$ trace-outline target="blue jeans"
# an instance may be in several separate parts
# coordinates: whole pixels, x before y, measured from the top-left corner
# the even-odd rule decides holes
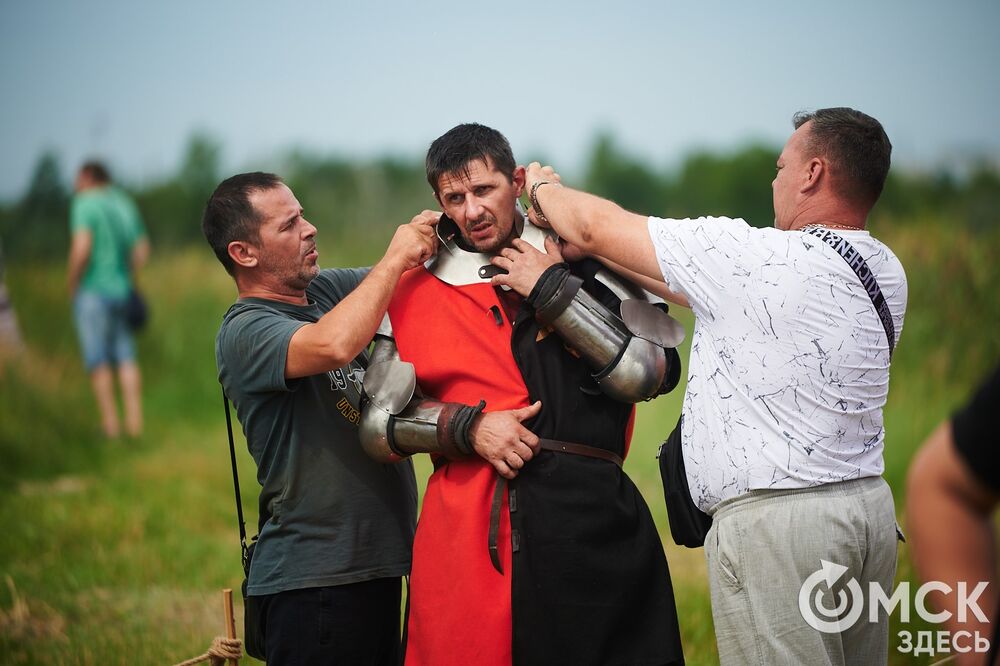
[[[102,365],[117,365],[135,360],[135,351],[133,339],[125,320],[125,309],[126,297],[115,298],[80,289],[76,294],[73,304],[73,312],[84,363],[89,372]]]

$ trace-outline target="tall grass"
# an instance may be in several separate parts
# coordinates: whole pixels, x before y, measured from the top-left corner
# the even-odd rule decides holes
[[[202,653],[213,635],[223,632],[218,589],[239,586],[241,577],[225,431],[213,354],[214,335],[222,315],[235,295],[233,284],[206,250],[198,248],[155,258],[143,282],[152,305],[152,326],[140,337],[139,348],[144,375],[147,430],[141,441],[110,443],[99,437],[95,409],[76,347],[65,290],[63,265],[9,265],[8,284],[28,348],[23,354],[0,362],[0,522],[5,528],[0,560],[0,664],[169,664]],[[900,227],[885,222],[873,230],[896,250],[908,272],[910,300],[906,322],[895,358],[886,421],[886,475],[902,512],[906,467],[921,441],[1000,357],[997,231],[975,236],[935,220],[917,220]],[[670,541],[655,460],[656,448],[676,421],[684,385],[670,395],[640,407],[635,436],[626,467],[648,501],[666,546],[675,585],[686,655],[690,664],[711,664],[717,660],[702,552],[675,547]],[[257,492],[254,466],[245,452],[240,455],[243,501],[253,530]],[[325,265],[364,265],[378,257],[380,238],[353,253],[330,257],[320,239]],[[913,579],[905,545],[900,550],[899,580]],[[425,479],[428,465],[420,463],[417,475]],[[690,313],[680,312],[690,331]],[[908,663],[895,653],[893,663]]]

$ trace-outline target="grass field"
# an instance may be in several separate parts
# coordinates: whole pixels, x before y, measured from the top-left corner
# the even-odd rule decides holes
[[[0,522],[4,530],[0,563],[0,664],[172,664],[204,652],[213,635],[223,633],[220,588],[237,588],[242,581],[224,422],[214,364],[213,339],[219,320],[234,295],[234,287],[206,249],[198,248],[155,257],[144,283],[152,304],[153,322],[139,342],[146,390],[147,430],[141,441],[102,442],[71,324],[61,261],[51,265],[13,264],[6,278],[28,348],[0,360]],[[874,230],[894,248],[908,270],[911,303],[895,360],[887,413],[886,476],[894,491],[901,523],[906,468],[920,442],[1000,356],[997,233],[975,236],[931,220]],[[690,664],[713,664],[716,658],[702,552],[665,544],[677,593],[686,655]],[[670,542],[654,451],[677,419],[682,391],[641,406],[627,469],[646,497],[664,539]],[[253,530],[257,495],[253,464],[240,441],[244,507]],[[320,241],[324,266],[370,263],[378,255],[374,248],[350,254],[325,247]],[[899,580],[913,580],[906,546],[900,548]],[[428,466],[421,462],[417,477],[426,478]],[[910,663],[896,653],[893,663]]]

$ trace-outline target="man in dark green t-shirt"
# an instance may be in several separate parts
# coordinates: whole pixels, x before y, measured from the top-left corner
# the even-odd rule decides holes
[[[393,664],[398,660],[401,577],[409,572],[416,507],[416,486],[411,464],[381,465],[366,457],[357,436],[361,379],[367,359],[366,348],[381,321],[393,289],[402,273],[428,259],[436,249],[434,226],[439,215],[427,211],[397,230],[383,258],[370,269],[319,270],[314,228],[290,189],[271,173],[240,174],[221,183],[208,202],[202,222],[203,233],[224,267],[235,279],[240,298],[226,313],[215,344],[220,381],[234,405],[256,465],[261,486],[259,534],[249,573],[248,594],[261,604],[260,627],[268,663],[346,663]]]
[[[290,189],[276,175],[256,172],[234,176],[220,184],[208,202],[202,222],[203,231],[216,256],[236,282],[239,298],[226,314],[215,344],[220,381],[234,405],[256,465],[261,486],[259,536],[249,572],[248,594],[261,609],[257,633],[263,635],[268,664],[396,664],[399,654],[400,576],[409,573],[417,494],[410,461],[384,465],[365,455],[358,436],[361,380],[367,360],[367,347],[384,316],[391,294],[403,273],[422,264],[436,251],[438,212],[425,211],[398,228],[383,258],[370,269],[319,270],[314,228]],[[536,449],[521,446],[519,410],[502,410],[476,416],[468,430],[473,451],[501,471],[516,457],[520,468]]]
[[[410,460],[391,465],[377,462],[365,455],[358,437],[361,384],[368,348],[401,275],[425,262],[437,249],[436,225],[441,213],[425,211],[397,229],[383,258],[370,269],[319,270],[315,228],[306,220],[293,192],[273,173],[239,174],[222,182],[208,200],[201,227],[216,256],[235,281],[240,297],[225,315],[215,343],[220,382],[234,405],[261,482],[259,535],[246,590],[261,609],[257,633],[263,635],[268,664],[396,664],[399,656],[400,576],[409,573],[411,544],[416,521],[416,486]],[[517,409],[479,415],[469,429],[474,451],[498,469],[514,456],[529,460],[533,452],[519,450]]]

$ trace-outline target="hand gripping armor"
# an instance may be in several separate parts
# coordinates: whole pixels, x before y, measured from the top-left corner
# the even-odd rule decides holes
[[[595,378],[601,391],[616,400],[632,403],[649,399],[673,389],[679,379],[680,365],[669,361],[676,355],[664,351],[678,346],[684,339],[684,328],[663,309],[649,302],[651,295],[606,269],[597,272],[596,278],[622,300],[621,319],[580,288],[582,283],[564,264],[549,269],[540,277],[528,299],[543,325],[551,325],[564,340],[584,357],[596,372]],[[441,244],[441,250],[425,264],[427,270],[448,284],[461,285],[488,282],[500,270],[490,263],[491,256],[462,249],[456,239],[460,233],[453,223],[442,220],[437,229]],[[552,232],[532,225],[518,203],[514,226],[520,238],[540,251],[545,253],[544,240]]]
[[[475,407],[454,403],[444,403],[415,396],[416,390],[415,371],[412,364],[400,360],[392,334],[389,319],[387,314],[377,332],[371,362],[365,374],[359,436],[363,447],[369,456],[380,462],[395,463],[415,453],[440,453],[451,459],[466,458],[474,455],[469,434],[472,423],[485,406],[484,401]]]
[[[664,350],[676,347],[683,341],[684,331],[680,324],[664,311],[647,301],[643,292],[615,275],[603,270],[596,277],[622,299],[620,318],[582,289],[582,280],[571,274],[566,265],[555,265],[546,270],[539,279],[528,299],[536,311],[536,317],[541,325],[551,327],[596,370],[594,377],[602,392],[616,400],[632,403],[651,399],[672,389],[679,379],[679,367],[669,362],[671,355]]]

